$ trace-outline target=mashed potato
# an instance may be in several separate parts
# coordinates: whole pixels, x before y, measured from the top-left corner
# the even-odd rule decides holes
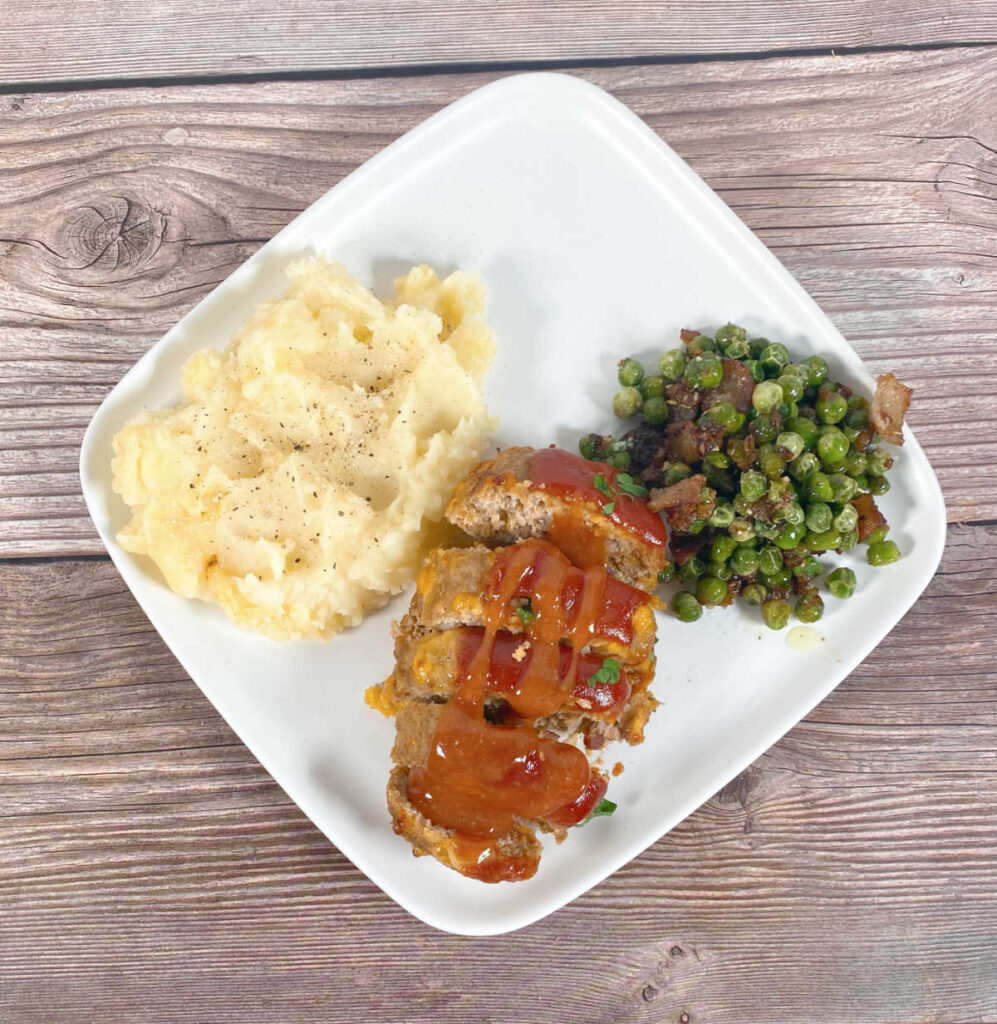
[[[493,336],[481,319],[485,292],[479,278],[459,271],[441,281],[429,267],[416,267],[395,283],[396,301],[383,303],[339,266],[311,258],[289,266],[290,287],[283,298],[262,305],[223,352],[208,349],[191,357],[183,372],[184,401],[175,409],[143,415],[114,437],[113,486],[133,511],[118,539],[125,549],[152,557],[172,589],[183,596],[217,602],[233,621],[277,639],[326,636],[355,623],[414,579],[425,530],[440,519],[451,492],[481,456],[490,422],[477,383],[493,359]]]

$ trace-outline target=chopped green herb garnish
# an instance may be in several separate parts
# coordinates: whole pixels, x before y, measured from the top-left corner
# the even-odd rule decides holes
[[[536,616],[532,609],[530,602],[527,600],[527,604],[516,607],[516,612],[526,627],[535,620]]]
[[[617,660],[610,658],[605,658],[602,664],[602,667],[592,674],[587,681],[590,688],[599,685],[608,683],[613,684],[617,683],[620,678],[620,666]]]
[[[594,818],[602,816],[609,816],[613,814],[617,808],[617,804],[603,797],[599,803],[586,818],[582,820],[579,824],[583,825]]]
[[[609,484],[606,478],[601,474],[595,474],[593,478],[593,483],[596,489],[608,497],[612,496]]]
[[[608,516],[613,512],[616,506],[616,502],[614,501],[603,505],[601,509],[602,513]]]
[[[636,481],[630,474],[624,473],[620,473],[616,475],[615,482],[620,490],[635,497],[647,497],[649,493],[648,489]]]

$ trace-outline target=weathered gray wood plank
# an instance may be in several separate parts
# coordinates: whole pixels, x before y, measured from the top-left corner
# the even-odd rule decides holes
[[[858,1024],[997,1021],[997,873],[997,638],[994,633],[997,527],[953,526],[940,573],[894,632],[838,690],[749,770],[634,862],[566,909],[522,932],[491,939],[464,939],[433,932],[409,918],[353,869],[285,797],[186,678],[105,560],[0,564],[0,979],[0,1018],[11,1023],[99,1020],[104,1024],[145,1022],[384,1021],[516,1024],[531,1022]]]
[[[487,75],[431,76],[397,79],[114,90],[0,99],[0,556],[87,554],[102,550],[79,498],[76,464],[81,431],[102,397],[149,345],[261,244],[347,172],[441,106],[490,79]],[[917,391],[910,419],[941,478],[952,521],[997,519],[997,492],[983,467],[997,463],[997,402],[987,365],[997,354],[993,324],[997,274],[997,47],[977,50],[592,70],[583,73],[633,107],[707,179],[799,278],[875,370],[892,369]]]
[[[233,3],[162,0],[139,5],[123,0],[83,3],[70,0],[40,0],[8,6],[0,27],[2,81],[15,83],[73,79],[236,75],[423,65],[607,59],[694,54],[737,54],[813,48],[905,46],[997,41],[997,16],[988,0],[946,0],[928,5],[889,0],[873,5],[837,0],[689,0],[678,8],[650,0],[553,0],[540,4],[516,0],[493,0],[485,8],[473,0],[400,0],[358,3],[287,0],[277,9],[254,0]]]

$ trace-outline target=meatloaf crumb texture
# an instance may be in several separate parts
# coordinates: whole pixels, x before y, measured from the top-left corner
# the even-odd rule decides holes
[[[530,462],[536,453],[533,448],[513,447],[502,451],[494,458],[479,465],[458,488],[446,511],[447,519],[473,538],[493,546],[510,544],[532,537],[543,537],[550,531],[555,515],[567,511],[568,503],[563,497],[532,486],[529,477]],[[604,514],[600,505],[593,502],[573,502],[574,507],[581,505],[586,528],[597,540],[606,542],[606,569],[613,576],[633,586],[650,591],[657,585],[658,574],[665,564],[665,548],[651,546]]]

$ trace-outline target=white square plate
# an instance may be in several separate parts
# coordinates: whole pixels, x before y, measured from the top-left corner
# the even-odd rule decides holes
[[[829,597],[818,649],[800,654],[762,626],[754,609],[711,610],[694,626],[661,616],[656,694],[662,703],[640,748],[611,750],[606,763],[621,759],[627,770],[609,788],[620,809],[575,831],[562,846],[548,845],[538,874],[527,882],[491,886],[465,879],[428,858],[414,859],[407,843],[392,834],[384,802],[393,724],[364,706],[362,690],[392,668],[389,622],[406,608],[408,594],[330,642],[274,643],[233,627],[216,608],[171,594],[149,561],[124,552],[114,540],[127,512],[110,487],[111,438],[135,413],[177,401],[180,369],[189,355],[205,345],[223,346],[259,302],[283,291],[285,263],[309,248],[328,254],[382,293],[412,263],[481,270],[489,292],[489,319],[498,334],[498,354],[486,394],[501,423],[495,443],[575,446],[581,433],[615,427],[609,409],[618,357],[636,353],[651,361],[687,326],[714,327],[730,319],[789,346],[797,358],[814,351],[826,357],[835,377],[870,392],[874,383],[853,350],[789,274],[708,187],[638,118],[600,89],[567,75],[535,74],[505,78],[456,102],[396,142],[322,197],[209,295],[146,354],[107,397],[85,434],[80,471],[88,507],[107,549],[139,603],[190,676],[275,779],[341,851],[405,909],[434,927],[463,934],[496,934],[536,921],[590,888],[663,835],[768,748],[830,692],[894,626],[930,580],[941,557],[946,519],[940,489],[922,450],[909,432],[883,506],[905,557],[879,571],[849,557],[859,577],[858,594],[844,603]]]

